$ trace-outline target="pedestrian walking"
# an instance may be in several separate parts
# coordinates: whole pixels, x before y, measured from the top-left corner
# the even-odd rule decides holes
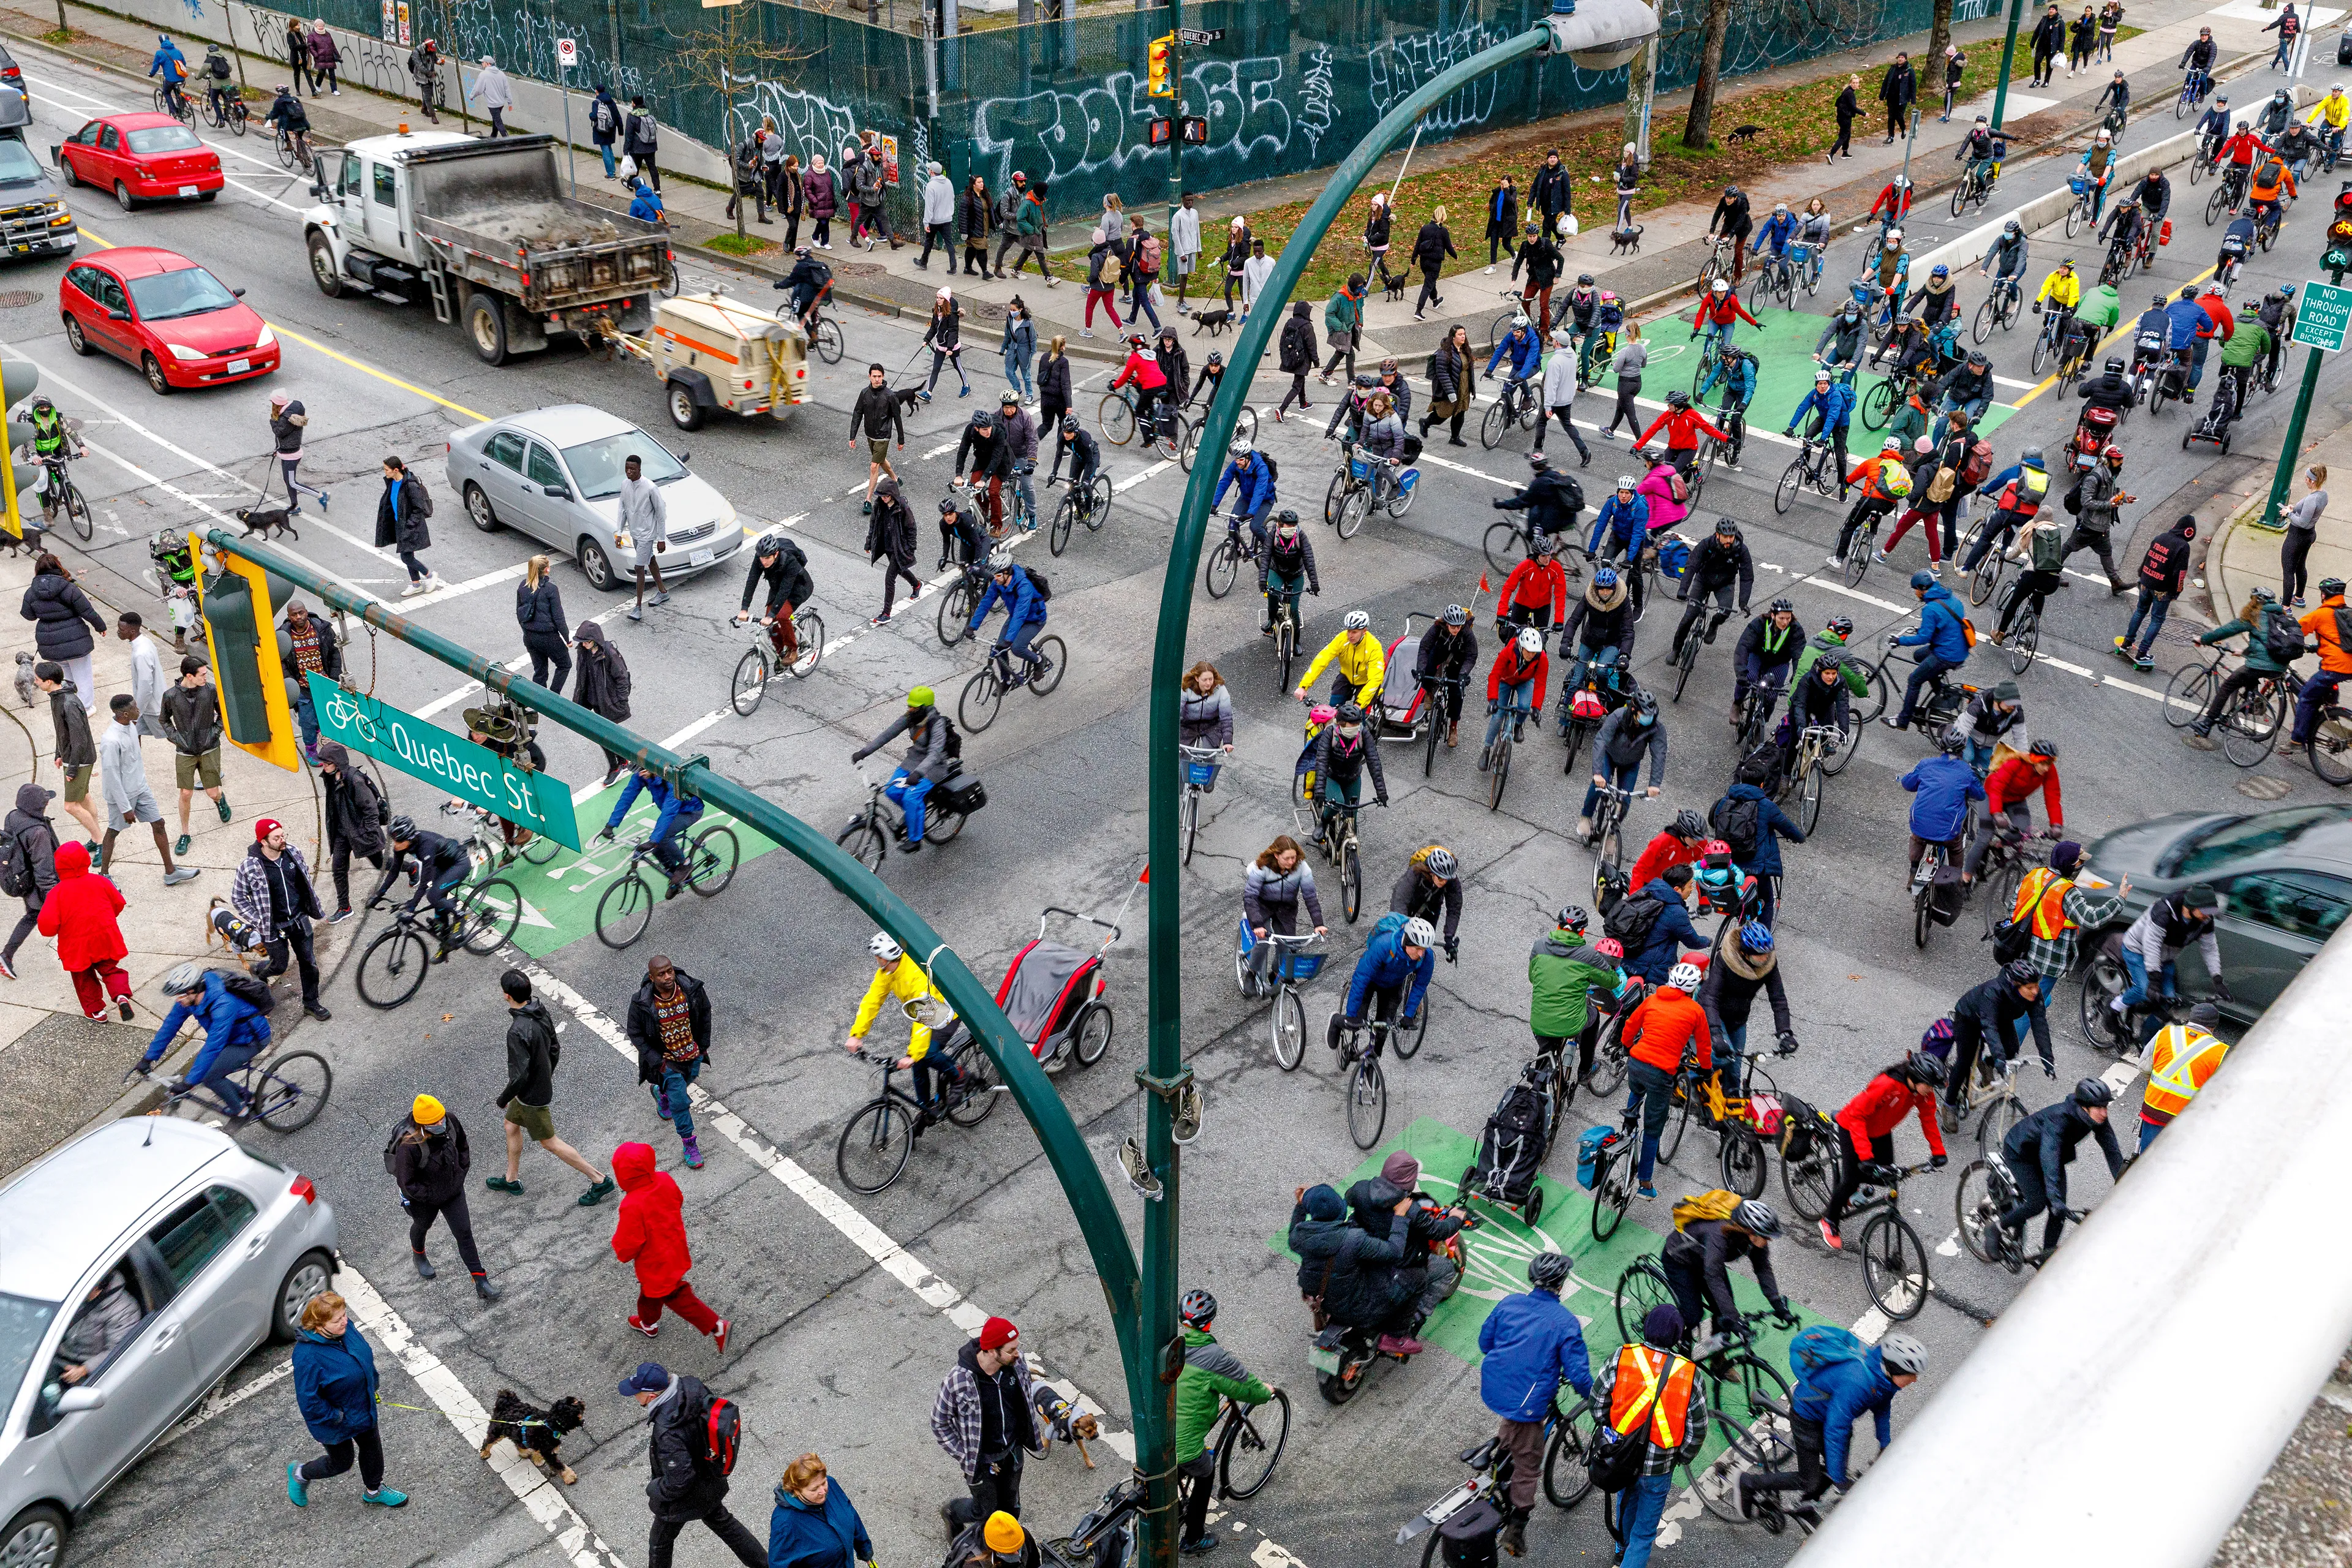
[[[1414,306],[1414,321],[1423,321],[1427,308],[1444,306],[1438,289],[1438,277],[1445,260],[1457,257],[1446,223],[1447,210],[1439,205],[1418,232],[1411,257],[1423,274],[1423,281]]]
[[[2095,44],[2097,23],[2093,5],[2085,0],[2082,14],[2072,25],[2068,43],[2068,72],[2070,79],[2091,68]]]
[[[762,128],[753,127],[735,148],[731,159],[731,187],[723,216],[730,220],[737,219],[742,202],[749,197],[755,208],[757,223],[768,224],[766,176],[761,154],[767,134]]]
[[[647,110],[644,96],[634,96],[625,124],[623,142],[624,155],[635,163],[636,176],[657,191],[661,188],[657,162],[658,145],[658,127],[654,116]]]
[[[1046,218],[1047,184],[1041,180],[1035,184],[1018,205],[1015,227],[1020,247],[1012,276],[1017,279],[1033,256],[1049,288],[1057,287],[1059,279],[1051,274],[1049,258],[1050,239]]]
[[[475,91],[477,100],[489,121],[491,140],[509,134],[504,117],[514,106],[512,86],[507,75],[497,66],[494,57],[485,54],[480,59]]]
[[[1513,177],[1507,173],[1499,177],[1487,200],[1485,236],[1490,246],[1490,258],[1485,270],[1491,276],[1501,257],[1512,257],[1516,268],[1516,246],[1517,235],[1518,195]]]
[[[2055,0],[2052,0],[2032,30],[2030,44],[2033,65],[2030,83],[2033,86],[2047,86],[2054,75],[2055,60],[2063,50],[2067,28]]]
[[[378,549],[394,548],[410,577],[400,596],[410,597],[447,586],[424,563],[419,552],[431,546],[428,524],[433,504],[424,481],[411,478],[403,460],[396,456],[384,458],[381,467],[385,490],[378,504],[374,544]]]
[[[157,647],[144,634],[143,616],[137,611],[122,611],[117,618],[116,636],[129,645],[132,666],[131,690],[140,708],[142,736],[165,740],[160,716],[161,704],[166,687]]]
[[[1899,52],[1883,79],[1879,97],[1885,109],[1887,128],[1885,143],[1890,145],[1905,132],[1912,107],[1917,96],[1917,80],[1906,52]]]
[[[1318,350],[1308,301],[1293,300],[1290,318],[1284,322],[1278,338],[1279,369],[1292,377],[1292,388],[1285,394],[1274,415],[1277,422],[1284,418],[1294,397],[1302,412],[1312,407],[1307,396],[1306,376],[1317,369]]]
[[[1007,307],[1001,350],[1008,385],[1013,392],[1034,403],[1037,396],[1037,384],[1031,369],[1036,345],[1034,319],[1020,296],[1015,295]]]
[[[1089,233],[1088,268],[1081,336],[1092,338],[1091,325],[1097,304],[1105,310],[1114,332],[1122,328],[1116,303],[1125,254],[1117,234],[1099,226]]]
[[[1042,443],[1055,437],[1059,423],[1069,416],[1073,385],[1072,372],[1066,347],[1066,335],[1056,333],[1050,339],[1036,372],[1036,394],[1040,407],[1037,438]]]
[[[526,650],[532,659],[532,681],[561,696],[570,675],[572,662],[565,630],[568,624],[561,600],[559,588],[551,576],[551,559],[544,553],[532,555],[527,563],[525,575],[517,591],[516,616]]]
[[[1860,113],[1858,95],[1862,83],[1859,75],[1851,75],[1835,100],[1833,110],[1837,123],[1837,136],[1825,155],[1825,163],[1833,163],[1839,156],[1852,159],[1851,138],[1853,122]]]
[[[1223,275],[1223,305],[1229,311],[1234,308],[1235,292],[1242,292],[1244,297],[1243,321],[1246,319],[1247,294],[1244,289],[1245,268],[1252,255],[1252,239],[1246,218],[1237,214],[1229,224],[1222,263]]]
[[[653,1516],[647,1554],[647,1568],[672,1568],[676,1540],[688,1522],[705,1522],[747,1568],[769,1568],[756,1537],[723,1506],[730,1484],[724,1466],[711,1456],[709,1432],[716,1401],[699,1379],[671,1373],[661,1363],[645,1363],[619,1383],[619,1392],[648,1410],[650,1480],[646,1490]]]
[[[535,998],[530,978],[511,968],[502,973],[499,984],[510,1016],[506,1040],[509,1080],[495,1102],[504,1111],[506,1159],[504,1176],[485,1179],[488,1189],[519,1196],[525,1191],[518,1176],[526,1136],[552,1156],[588,1178],[591,1184],[576,1200],[580,1207],[593,1206],[614,1194],[617,1183],[592,1167],[574,1148],[555,1134],[552,1114],[553,1073],[561,1054],[554,1026],[543,1004]]]
[[[598,82],[589,110],[589,121],[593,141],[601,157],[606,180],[617,178],[617,158],[614,149],[621,138],[625,116],[608,82]]]
[[[636,600],[627,617],[633,621],[643,621],[646,578],[650,571],[656,591],[653,602],[657,607],[670,599],[659,570],[660,558],[667,552],[667,505],[659,486],[643,477],[642,458],[633,454],[624,461],[624,477],[618,496],[616,548],[626,542],[633,544]]]
[[[265,983],[284,973],[290,963],[298,968],[304,1012],[323,1023],[332,1015],[320,1004],[312,922],[325,916],[302,853],[291,845],[281,824],[266,816],[255,824],[255,841],[233,875],[230,906],[251,926],[268,952],[267,962],[251,973]]]
[[[107,807],[107,829],[100,842],[100,869],[111,870],[111,854],[118,836],[123,828],[142,822],[149,825],[164,868],[165,887],[194,881],[199,874],[194,868],[175,867],[160,805],[153,796],[145,773],[138,726],[139,713],[135,699],[127,693],[119,693],[109,701],[112,719],[99,741],[98,751],[102,790]]]
[[[101,830],[95,810],[87,800],[98,754],[81,699],[61,665],[45,659],[35,666],[36,686],[49,694],[54,736],[53,764],[61,771],[64,808],[83,826],[89,837],[90,852],[96,853]]]
[[[2322,464],[2311,464],[2304,472],[2305,492],[2285,513],[2281,552],[2282,566],[2281,601],[2297,609],[2304,607],[2309,584],[2307,558],[2315,538],[2316,526],[2330,502],[2325,488],[2328,469]]]
[[[1694,1363],[1675,1352],[1685,1331],[1681,1313],[1672,1302],[1653,1307],[1643,1321],[1643,1343],[1622,1345],[1594,1380],[1591,1398],[1605,1413],[1611,1430],[1624,1435],[1641,1434],[1643,1452],[1638,1477],[1618,1500],[1618,1513],[1622,1522],[1620,1568],[1647,1568],[1676,1465],[1695,1458],[1706,1440],[1708,1411]]]
[[[320,83],[324,82],[332,96],[341,96],[337,73],[340,63],[340,51],[324,19],[320,18],[312,21],[307,43],[312,71],[312,89],[315,97]]]
[[[993,198],[990,218],[997,236],[993,261],[984,265],[983,271],[1001,279],[1007,276],[1003,265],[1006,255],[1020,244],[1019,226],[1026,195],[1026,178],[1024,171],[1014,170],[1003,191]],[[984,182],[975,175],[981,189],[985,190]]]
[[[330,923],[340,923],[353,915],[350,893],[350,867],[355,855],[382,871],[387,845],[384,834],[391,816],[387,800],[365,769],[353,766],[347,750],[338,742],[327,742],[319,746],[319,769],[324,790],[323,820],[337,900]]]
[[[1245,324],[1249,313],[1265,289],[1275,266],[1275,258],[1267,255],[1262,239],[1253,237],[1250,242],[1250,254],[1243,268],[1243,310],[1242,322]]]
[[[942,164],[933,161],[926,165],[927,176],[919,195],[924,235],[922,253],[916,263],[919,269],[928,270],[929,259],[935,247],[942,256],[951,274],[955,270],[954,235],[957,198],[952,183],[946,177]]]
[[[299,18],[289,17],[283,39],[292,76],[290,85],[293,92],[299,95],[308,78],[312,62],[306,32]],[[316,96],[316,83],[311,82],[311,93]]]
[[[1201,251],[1201,225],[1193,194],[1188,190],[1181,195],[1179,206],[1170,215],[1169,226],[1170,271],[1176,280],[1176,309],[1180,315],[1191,315],[1186,298],[1191,279],[1198,268]],[[1382,243],[1374,255],[1375,263],[1384,263],[1386,246],[1386,228],[1384,220],[1381,229]],[[1381,214],[1385,214],[1385,198],[1376,196]]]
[[[82,702],[86,716],[96,717],[97,702],[92,660],[96,637],[104,636],[108,627],[75,578],[55,553],[44,551],[36,559],[34,578],[26,589],[20,606],[21,618],[33,622],[37,657],[60,665]]]
[[[989,277],[992,273],[987,241],[996,211],[983,177],[974,174],[958,200],[958,220],[963,235],[963,249],[960,270],[961,276]]]
[[[876,489],[866,545],[870,563],[880,562],[885,567],[884,602],[879,615],[870,623],[876,626],[887,625],[892,617],[895,589],[902,579],[912,595],[919,595],[924,585],[915,573],[919,530],[895,475],[882,480]]]
[[[2117,656],[2131,658],[2143,672],[2153,668],[2150,650],[2170,610],[2183,590],[2189,565],[2189,548],[2198,533],[2194,514],[2184,514],[2172,529],[2150,542],[2138,569],[2137,599],[2124,633],[2113,640]]]
[[[436,1278],[436,1270],[426,1254],[425,1243],[436,1217],[445,1220],[481,1300],[498,1300],[503,1291],[488,1279],[472,1230],[465,1192],[471,1152],[462,1123],[433,1095],[420,1092],[414,1100],[410,1114],[398,1125],[385,1152],[386,1169],[394,1178],[409,1218],[409,1237],[415,1272],[427,1281]]]
[[[952,1533],[1002,1512],[1018,1520],[1024,1454],[1044,1452],[1034,1424],[1031,1372],[1020,1351],[1018,1328],[1005,1318],[992,1316],[960,1350],[935,1398],[930,1423],[935,1440],[960,1465],[969,1495],[941,1504],[940,1515]]]
[[[1162,326],[1155,307],[1155,288],[1165,258],[1161,240],[1150,231],[1141,217],[1131,218],[1131,232],[1128,242],[1130,326],[1148,317],[1156,331]]]
[[[125,1024],[132,1020],[131,984],[120,962],[129,953],[116,918],[125,907],[124,897],[111,879],[92,872],[89,850],[79,842],[68,842],[55,850],[51,868],[54,879],[44,899],[35,925],[41,935],[55,938],[59,963],[68,972],[85,1016],[102,1021],[110,997]]]
[[[2078,480],[2073,495],[2078,505],[2075,525],[2064,541],[2061,561],[2087,547],[2096,555],[2108,581],[2112,595],[2119,595],[2129,590],[2115,563],[2112,534],[2117,524],[2120,507],[2137,502],[2137,497],[2120,489],[2120,472],[2124,453],[2113,445],[2106,450],[2113,455],[2098,461]]]
[[[931,352],[931,369],[921,396],[928,405],[942,368],[951,362],[960,380],[959,398],[970,396],[971,386],[961,363],[961,309],[949,286],[938,289],[922,342]]]
[[[879,158],[870,148],[857,155],[853,164],[845,160],[858,209],[853,226],[852,240],[854,244],[862,236],[869,254],[877,237],[887,239],[893,252],[901,246],[890,228],[885,212],[885,170]]]
[[[2107,0],[2100,9],[2097,60],[2101,62],[2111,61],[2116,37],[2125,9],[2118,0]],[[2284,9],[2290,16],[2294,9],[2291,0]]]
[[[314,674],[331,682],[341,680],[343,669],[341,648],[332,626],[310,614],[302,600],[289,600],[277,639],[290,706],[296,714],[304,758],[315,764],[320,731],[309,678]]]
[[[632,678],[620,650],[606,639],[600,625],[593,619],[583,620],[574,631],[574,645],[579,657],[579,678],[574,687],[573,700],[585,708],[616,722],[624,722],[631,716],[630,702]],[[604,753],[608,767],[603,783],[608,787],[626,765],[627,759],[607,749]]]
[[[1324,313],[1324,328],[1329,356],[1318,374],[1320,384],[1329,385],[1333,373],[1344,363],[1347,384],[1352,384],[1356,371],[1356,350],[1361,332],[1367,280],[1362,274],[1350,274],[1340,289],[1327,302]]]
[[[1559,221],[1571,213],[1573,183],[1557,147],[1548,150],[1544,162],[1531,179],[1528,193],[1527,205],[1529,221],[1536,222],[1546,239],[1556,239],[1565,233]]]
[[[2266,32],[2276,30],[2281,35],[2268,69],[2292,69],[2294,51],[2304,24],[2293,0],[2287,0],[2279,16],[2261,30]]]
[[[1591,453],[1571,420],[1573,403],[1577,389],[1578,352],[1569,330],[1564,326],[1552,333],[1553,349],[1544,367],[1542,391],[1546,413],[1544,422],[1538,425],[1533,450],[1542,452],[1549,421],[1555,419],[1580,453],[1580,467],[1591,465]]]
[[[180,679],[163,696],[162,725],[174,750],[175,781],[178,789],[180,834],[173,849],[184,856],[192,846],[190,817],[194,794],[200,786],[213,804],[222,823],[230,822],[233,814],[223,791],[221,766],[222,722],[217,691],[211,682],[211,671],[201,657],[192,654],[182,657]]]
[[[668,956],[656,955],[648,963],[646,977],[629,1005],[626,1016],[627,1034],[637,1054],[639,1081],[649,1087],[658,1115],[670,1121],[681,1138],[685,1160],[690,1169],[700,1169],[704,1162],[697,1141],[688,1089],[709,1060],[712,1012],[703,983],[677,970]]]
[[[291,1360],[296,1401],[310,1433],[324,1448],[321,1458],[287,1467],[289,1500],[296,1507],[308,1506],[310,1483],[349,1471],[356,1457],[366,1502],[394,1509],[407,1502],[408,1495],[383,1484],[384,1459],[376,1420],[378,1374],[372,1348],[350,1317],[345,1299],[331,1289],[312,1298],[302,1309]]]
[[[410,53],[405,67],[419,95],[419,106],[428,121],[437,124],[440,92],[438,75],[440,58],[436,39],[426,38]],[[609,101],[609,93],[603,84],[598,84],[599,101]],[[592,132],[595,126],[595,115],[592,106],[591,119]],[[608,150],[606,159],[608,178],[611,161]],[[609,137],[603,142],[609,148]]]
[[[821,1456],[810,1451],[787,1466],[774,1492],[775,1504],[770,1526],[767,1568],[853,1568],[874,1562],[874,1550],[866,1529],[845,1490],[831,1479]]]
[[[22,910],[0,953],[0,978],[16,980],[16,956],[23,942],[36,931],[47,894],[58,885],[57,852],[60,843],[47,813],[55,792],[29,782],[17,788],[13,807],[0,825],[0,890],[19,901]]]
[[[869,363],[866,384],[854,400],[848,438],[854,450],[862,435],[868,447],[869,465],[866,499],[861,510],[864,514],[872,514],[877,487],[884,477],[898,479],[890,456],[894,441],[897,448],[902,452],[906,444],[904,409],[895,392],[887,385],[888,373],[885,365],[878,362]]]
[[[723,1354],[731,1327],[698,1297],[687,1276],[693,1265],[682,1217],[682,1194],[672,1177],[656,1168],[656,1153],[648,1144],[632,1142],[620,1144],[613,1158],[613,1169],[623,1194],[612,1244],[616,1258],[633,1265],[638,1287],[636,1310],[628,1319],[629,1326],[650,1339],[657,1332],[663,1310],[667,1308],[712,1340]]]

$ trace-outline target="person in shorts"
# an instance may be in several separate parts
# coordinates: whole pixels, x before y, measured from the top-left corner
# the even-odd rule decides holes
[[[112,720],[97,747],[107,816],[106,831],[101,843],[100,872],[103,875],[111,869],[111,852],[121,829],[141,822],[149,825],[164,867],[164,885],[173,887],[195,880],[199,873],[193,868],[175,867],[162,812],[147,782],[140,743],[137,700],[128,693],[119,693],[110,700]]]
[[[61,790],[65,809],[84,827],[94,854],[102,830],[88,797],[97,753],[81,697],[62,664],[44,659],[34,667],[36,687],[49,695],[55,738],[53,763],[61,773]]]
[[[233,815],[222,791],[221,752],[223,723],[216,689],[211,684],[209,667],[196,655],[183,657],[179,680],[162,699],[163,732],[174,747],[175,781],[179,793],[179,835],[173,852],[185,855],[192,846],[190,818],[194,791],[202,786],[225,824]]]
[[[589,1179],[592,1184],[578,1197],[579,1206],[592,1206],[612,1195],[617,1187],[612,1177],[599,1173],[569,1144],[555,1135],[551,1109],[552,1074],[559,1052],[554,1026],[543,1003],[534,999],[530,979],[518,970],[509,969],[499,979],[510,1020],[506,1040],[509,1079],[496,1101],[505,1112],[506,1166],[504,1175],[487,1178],[485,1185],[492,1191],[520,1195],[524,1190],[518,1177],[526,1137]]]

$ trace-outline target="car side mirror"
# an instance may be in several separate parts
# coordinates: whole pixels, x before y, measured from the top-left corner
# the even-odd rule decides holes
[[[542,487],[543,495],[551,500],[567,500],[572,499],[572,491],[566,487],[562,485],[547,485]]]
[[[118,321],[130,321],[130,315],[127,310],[119,308],[109,309],[107,313],[110,320]]]
[[[106,1405],[108,1396],[105,1389],[86,1384],[80,1384],[67,1389],[59,1397],[55,1406],[56,1413],[61,1415],[77,1412],[101,1408]]]
[[[233,297],[242,299],[246,294],[247,290],[241,287],[231,290]]]
[[[308,188],[309,193],[312,199],[322,202],[328,199],[329,193],[327,187],[320,184],[313,183]]]

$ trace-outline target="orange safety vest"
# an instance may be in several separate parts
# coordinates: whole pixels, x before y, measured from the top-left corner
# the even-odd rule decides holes
[[[2057,938],[2070,923],[2063,910],[2063,898],[2076,885],[2070,879],[2058,876],[2050,867],[2035,867],[2021,881],[2010,921],[2023,921],[2032,910],[2033,936],[2046,941]]]
[[[1615,1432],[1630,1435],[1647,1418],[1650,1440],[1662,1449],[1677,1450],[1684,1441],[1696,1364],[1666,1352],[1654,1352],[1643,1346],[1624,1345],[1618,1353],[1608,1421]]]
[[[2229,1044],[2192,1026],[2178,1024],[2166,1026],[2150,1042],[2149,1079],[2144,1093],[2143,1120],[2161,1127],[2182,1111],[2221,1064]]]

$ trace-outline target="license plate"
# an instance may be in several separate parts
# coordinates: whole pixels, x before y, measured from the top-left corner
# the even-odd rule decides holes
[[[692,552],[688,559],[689,566],[698,567],[707,565],[714,559],[713,550],[706,549]]]
[[[22,254],[28,253],[33,247],[26,244],[15,244],[10,247],[12,254]]]
[[[1316,1372],[1335,1376],[1339,1373],[1340,1360],[1338,1352],[1315,1349],[1310,1352],[1310,1361]]]
[[[178,190],[179,195],[184,197],[195,196],[199,194],[197,186],[191,184],[180,186]]]
[[[226,367],[226,374],[236,374],[247,371],[250,368],[250,361],[247,359],[239,359],[229,362]]]

